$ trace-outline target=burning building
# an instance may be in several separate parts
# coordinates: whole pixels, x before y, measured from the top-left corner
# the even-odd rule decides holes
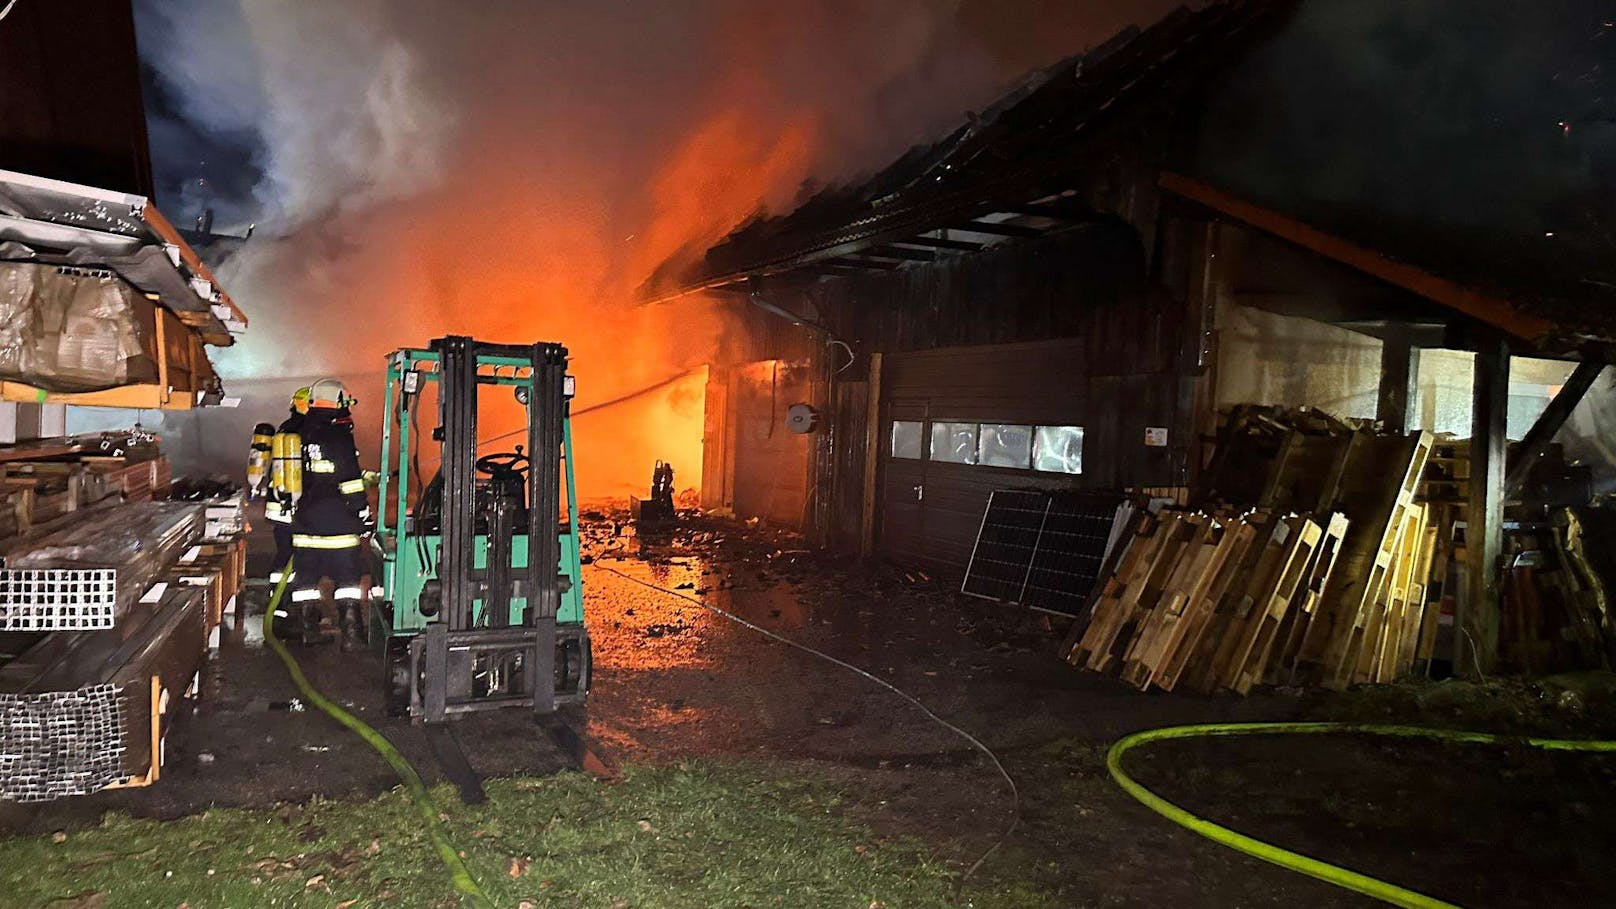
[[[709,378],[704,501],[801,527],[827,544],[957,573],[971,563],[990,492],[1004,488],[1120,490],[1187,503],[1203,495],[1221,414],[1237,404],[1313,407],[1400,433],[1421,430],[1469,439],[1469,523],[1471,616],[1496,618],[1505,475],[1515,482],[1567,419],[1613,350],[1608,194],[1612,137],[1596,115],[1613,30],[1589,5],[1544,16],[1493,3],[1376,4],[1244,0],[1182,10],[1050,66],[937,142],[915,148],[870,178],[819,192],[790,213],[744,225],[696,259],[672,260],[640,290],[646,305],[680,307],[687,298],[727,299],[752,322],[756,358],[715,368]],[[1400,54],[1412,45],[1508,47],[1515,28],[1529,28],[1566,54],[1523,60],[1543,88],[1522,94],[1488,71],[1487,53],[1408,63]],[[818,411],[817,428],[798,435],[786,415],[799,402]]]

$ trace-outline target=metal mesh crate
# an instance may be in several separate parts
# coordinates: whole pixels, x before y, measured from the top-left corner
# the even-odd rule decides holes
[[[67,631],[109,629],[114,627],[116,615],[117,570],[112,568],[70,568],[22,569],[0,569],[0,631]]]
[[[89,685],[73,691],[30,694],[0,694],[0,798],[20,802],[41,802],[98,791],[123,778],[122,761],[125,745],[118,687],[110,684]]]

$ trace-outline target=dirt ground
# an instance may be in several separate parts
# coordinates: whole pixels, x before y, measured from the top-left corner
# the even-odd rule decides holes
[[[1557,697],[1533,686],[1428,684],[1329,697],[1267,690],[1246,698],[1148,694],[1067,666],[1055,657],[1065,625],[1025,611],[959,596],[946,580],[815,552],[789,533],[698,518],[670,537],[642,539],[604,513],[587,524],[584,585],[596,666],[586,732],[595,752],[612,765],[742,757],[840,785],[854,796],[847,810],[885,833],[920,835],[942,858],[968,864],[995,842],[1014,817],[1010,791],[985,758],[901,699],[842,668],[790,648],[632,579],[693,596],[883,677],[987,743],[1001,756],[1020,789],[1020,826],[979,874],[1016,877],[1046,892],[1049,906],[1358,906],[1372,901],[1239,855],[1182,831],[1131,800],[1105,777],[1104,750],[1127,732],[1180,723],[1317,718],[1431,723],[1501,731],[1591,735],[1616,731],[1616,710],[1599,695]],[[1260,837],[1467,906],[1616,904],[1616,835],[1603,820],[1616,810],[1616,759],[1324,736],[1153,744],[1129,757],[1136,777],[1192,811]],[[296,693],[272,652],[228,639],[207,668],[201,697],[175,726],[161,784],[3,814],[13,831],[45,832],[93,823],[107,810],[167,818],[223,807],[366,796],[394,787],[392,772],[366,746],[316,712],[283,709]],[[321,647],[300,653],[314,683],[385,732],[430,779],[438,772],[420,728],[381,716],[380,658]],[[489,777],[547,774],[569,763],[523,714],[507,711],[469,717],[454,726],[476,770]]]

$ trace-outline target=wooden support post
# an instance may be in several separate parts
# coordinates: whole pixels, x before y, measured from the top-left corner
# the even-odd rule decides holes
[[[1388,430],[1401,433],[1409,430],[1409,418],[1414,398],[1418,372],[1419,349],[1412,346],[1410,327],[1404,323],[1390,324],[1382,341],[1381,372],[1378,391],[1376,417]]]
[[[1501,609],[1499,562],[1502,554],[1503,490],[1506,444],[1509,361],[1508,343],[1489,339],[1482,342],[1474,361],[1472,433],[1470,455],[1469,503],[1466,530],[1468,593],[1456,616],[1455,673],[1473,678],[1491,670],[1496,660]]]
[[[882,453],[885,449],[881,429],[881,387],[882,353],[870,353],[866,403],[865,453],[861,499],[860,535],[860,556],[867,558],[873,556],[876,500],[879,490],[877,475]]]
[[[1579,364],[1509,457],[1505,477],[1505,493],[1519,489],[1524,482],[1531,467],[1542,454],[1571,413],[1578,405],[1606,364],[1586,361]]]
[[[160,305],[156,308],[155,333],[156,355],[158,374],[158,385],[160,397],[160,401],[166,404],[169,398],[170,386],[169,382],[168,355],[165,331],[165,324],[166,312]]]

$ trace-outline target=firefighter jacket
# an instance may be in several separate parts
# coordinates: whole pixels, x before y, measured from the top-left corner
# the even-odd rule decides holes
[[[265,508],[265,519],[282,524],[291,524],[297,501],[302,491],[302,448],[301,431],[306,416],[294,411],[277,429],[271,443],[272,454],[269,496]]]
[[[359,546],[359,536],[369,518],[368,499],[347,409],[311,408],[302,424],[302,491],[293,516],[293,546],[300,548],[340,549]]]

